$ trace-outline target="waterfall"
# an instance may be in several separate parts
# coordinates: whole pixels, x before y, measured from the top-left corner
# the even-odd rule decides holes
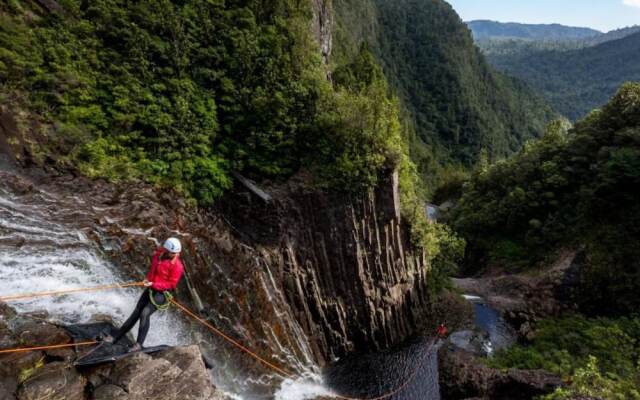
[[[3,184],[0,189],[0,297],[26,293],[107,285],[131,281],[130,275],[111,262],[97,243],[91,239],[92,235],[103,235],[95,225],[95,218],[105,213],[106,209],[89,204],[80,196],[66,196],[35,189],[20,191]],[[273,349],[274,354],[285,354],[288,361],[304,372],[305,378],[282,381],[269,373],[256,376],[237,367],[229,354],[235,350],[224,347],[224,343],[215,341],[211,334],[175,310],[152,315],[152,327],[144,345],[149,346],[162,344],[179,345],[198,343],[213,364],[212,381],[233,399],[274,398],[292,400],[314,399],[317,394],[326,394],[311,358],[306,351],[300,361],[281,348]],[[11,305],[20,313],[47,311],[49,321],[62,324],[73,324],[110,319],[119,327],[133,310],[141,292],[141,288],[127,288],[12,301]],[[263,277],[265,292],[270,296],[276,290],[268,268]],[[301,331],[295,332],[300,348],[307,346],[305,338]],[[9,177],[0,171],[2,181]],[[154,246],[155,238],[150,238],[150,246]],[[131,331],[137,336],[137,324]],[[233,318],[233,316],[217,316],[221,318]],[[241,353],[233,357],[245,357]],[[102,240],[103,245],[111,241]]]
[[[34,292],[106,285],[125,282],[127,278],[115,265],[105,259],[95,244],[88,239],[86,230],[69,228],[68,222],[81,220],[84,216],[73,203],[81,199],[62,199],[42,191],[20,196],[0,187],[0,274],[2,281],[0,296]],[[84,323],[96,318],[110,317],[119,326],[132,311],[141,292],[140,287],[97,292],[77,293],[52,297],[43,297],[17,301],[10,303],[20,312],[47,311],[51,321],[59,323]],[[144,345],[155,345],[159,344],[178,345],[188,344],[191,340],[187,323],[174,313],[158,313],[154,315],[153,327]]]

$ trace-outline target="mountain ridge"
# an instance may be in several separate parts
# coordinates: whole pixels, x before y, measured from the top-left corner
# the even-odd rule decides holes
[[[586,27],[574,27],[556,23],[548,24],[528,24],[513,22],[503,22],[488,20],[474,20],[466,22],[471,30],[475,39],[497,38],[544,39],[567,40],[583,39],[598,36],[604,34],[604,32]]]
[[[499,70],[523,80],[541,93],[551,103],[555,110],[573,120],[580,118],[593,109],[601,106],[612,96],[620,85],[627,81],[640,81],[640,31],[623,38],[580,49],[564,51],[552,50],[542,50],[500,55],[487,55],[487,60]]]

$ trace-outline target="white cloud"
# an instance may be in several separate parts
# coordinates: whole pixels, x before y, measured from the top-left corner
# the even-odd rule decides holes
[[[636,7],[640,8],[640,0],[623,0],[623,3],[628,6],[635,7]]]

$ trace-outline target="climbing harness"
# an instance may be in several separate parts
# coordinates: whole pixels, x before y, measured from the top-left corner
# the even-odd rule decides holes
[[[165,301],[163,304],[159,304],[155,301],[154,296],[154,291],[150,289],[149,292],[149,296],[151,303],[155,306],[157,310],[162,311],[164,311],[170,308],[171,303],[173,299],[173,296],[169,291],[157,292],[163,294]]]
[[[167,301],[161,305],[157,304],[154,299],[151,290],[149,290],[151,302],[160,310],[166,310],[172,304],[186,314],[205,326],[211,331],[236,347],[279,374],[287,378],[296,378],[298,375],[288,371],[266,360],[216,328],[207,321],[197,315],[186,307],[176,301],[169,292],[163,292]],[[144,286],[144,282],[131,282],[131,283],[107,285],[88,288],[69,289],[65,290],[32,293],[12,296],[0,297],[0,301],[12,301],[38,297],[60,295],[71,293],[86,292],[140,286]],[[412,382],[424,363],[429,353],[425,350],[425,355],[405,381],[394,390],[376,397],[363,398],[342,396],[338,394],[331,394],[331,396],[341,400],[382,400],[387,399],[403,391]],[[4,354],[61,348],[85,346],[97,344],[97,341],[87,341],[85,342],[71,343],[32,347],[26,347],[0,350],[0,354]],[[435,337],[433,343],[429,346],[429,350],[436,343]]]

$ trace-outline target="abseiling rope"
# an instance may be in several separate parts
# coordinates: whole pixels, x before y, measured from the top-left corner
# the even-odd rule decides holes
[[[87,288],[81,288],[53,291],[37,292],[18,295],[10,296],[0,297],[0,301],[12,301],[32,298],[50,296],[55,296],[64,294],[84,292],[98,291],[111,289],[118,288],[123,288],[141,286],[145,284],[142,282],[129,282],[131,283],[118,284],[106,285]]]
[[[295,377],[295,374],[287,371],[264,359],[241,344],[228,336],[216,328],[207,321],[197,315],[184,306],[182,305],[172,298],[170,301],[185,313],[195,319],[231,344],[253,357],[260,362],[286,377]]]
[[[98,343],[97,341],[87,341],[85,342],[71,343],[67,344],[47,345],[45,346],[27,347],[10,349],[0,350],[0,354],[4,354],[13,353],[33,351],[52,349],[83,346],[92,345]]]
[[[143,286],[144,282],[128,282],[130,283],[105,285],[86,288],[78,288],[53,291],[36,292],[17,295],[0,297],[0,301],[13,301],[39,297],[56,296],[73,293],[99,291],[117,288],[125,288],[130,287]],[[97,341],[87,341],[75,343],[58,344],[30,347],[26,347],[0,350],[0,354],[5,354],[52,349],[84,346],[91,345],[98,343]]]
[[[170,301],[183,312],[202,324],[214,333],[266,366],[287,378],[302,377],[286,370],[266,360],[227,335],[174,299]],[[87,288],[81,288],[53,291],[39,292],[10,296],[0,297],[0,301],[12,301],[39,297],[54,296],[72,293],[98,291],[111,289],[144,286],[144,282],[130,282],[130,283],[106,285]],[[417,366],[403,383],[397,388],[392,391],[380,396],[367,398],[348,397],[337,394],[331,394],[336,398],[343,400],[383,400],[395,395],[406,389],[406,388],[413,380],[429,354],[427,352]],[[92,345],[98,343],[97,341],[86,341],[86,342],[17,348],[0,350],[0,354],[4,354],[60,348],[74,347]]]

